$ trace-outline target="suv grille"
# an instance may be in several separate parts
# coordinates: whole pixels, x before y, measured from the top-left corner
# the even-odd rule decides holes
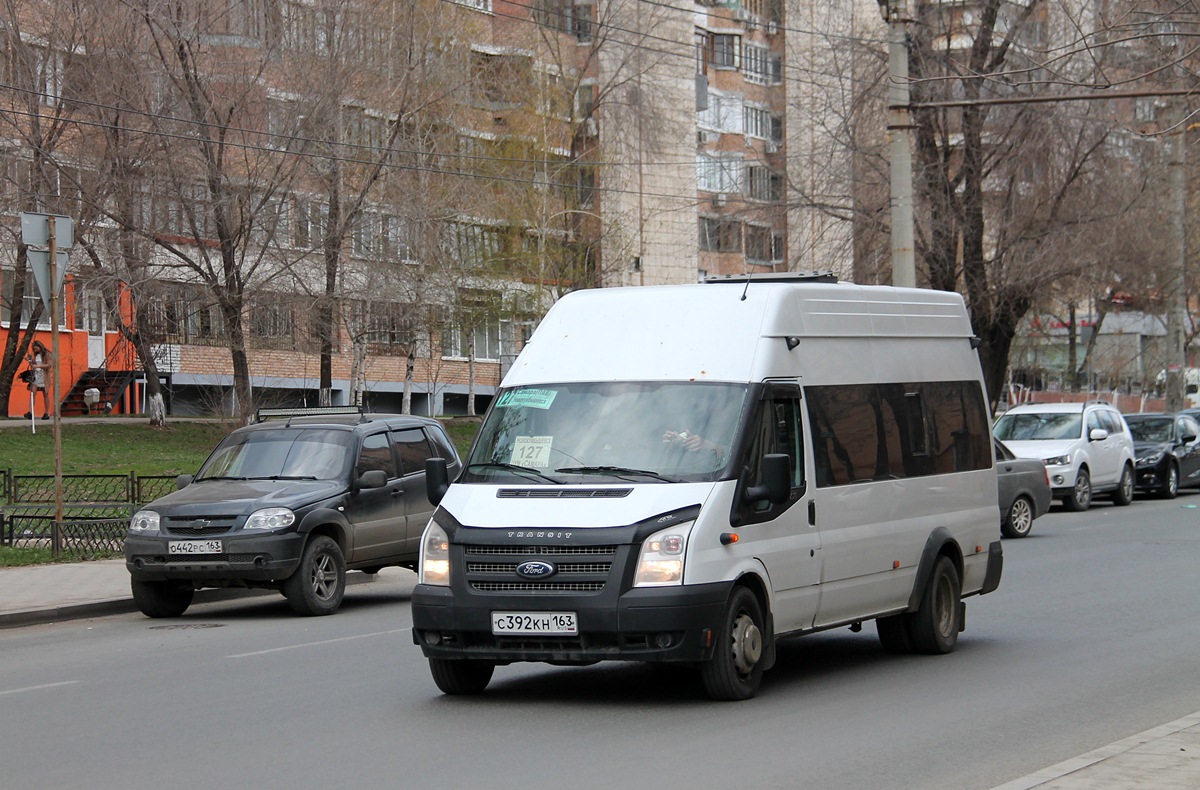
[[[236,516],[213,516],[205,518],[164,518],[164,530],[167,534],[182,536],[192,536],[213,535],[226,533],[232,529],[237,518]]]

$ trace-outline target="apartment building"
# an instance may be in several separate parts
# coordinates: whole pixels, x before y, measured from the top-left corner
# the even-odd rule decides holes
[[[824,121],[830,105],[848,106],[855,83],[843,74],[849,39],[869,45],[884,29],[873,0],[854,0],[844,10],[793,0],[643,2],[639,0],[464,0],[403,3],[318,0],[205,0],[178,17],[130,33],[96,0],[81,5],[89,26],[41,15],[41,5],[24,2],[0,21],[3,31],[4,215],[12,228],[20,211],[54,211],[76,217],[81,247],[72,252],[62,315],[61,390],[64,399],[110,372],[119,382],[102,404],[118,412],[143,409],[145,369],[129,330],[139,333],[173,413],[230,411],[242,361],[254,406],[364,401],[370,408],[436,414],[482,410],[534,323],[557,296],[575,288],[691,282],[708,275],[814,269],[851,273],[853,179],[849,156],[835,153],[848,129]],[[9,244],[0,259],[1,330],[27,329],[37,300],[21,252]],[[190,115],[179,64],[155,64],[151,44],[175,35],[198,53],[195,75],[215,100],[205,115]],[[126,96],[106,74],[119,48],[129,69],[124,82],[145,77],[143,97]],[[202,150],[215,128],[226,146],[221,173]],[[120,190],[110,187],[118,165],[141,168]],[[9,415],[27,410],[19,381],[9,397]],[[52,149],[36,143],[52,122],[62,126]],[[45,316],[12,347],[49,333]],[[24,364],[9,355],[5,369],[14,375]],[[230,333],[245,338],[241,360]]]

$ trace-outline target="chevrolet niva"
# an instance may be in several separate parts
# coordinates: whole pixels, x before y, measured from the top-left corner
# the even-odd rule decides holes
[[[457,470],[460,460],[442,425],[436,420],[412,416],[373,414],[337,408],[260,410],[257,422],[233,431],[216,448],[194,476],[180,476],[179,489],[147,505],[133,515],[123,548],[134,600],[143,614],[154,618],[179,616],[190,606],[195,589],[229,587],[263,588],[280,590],[296,613],[322,616],[336,611],[343,598],[347,569],[373,574],[386,566],[416,567],[420,538],[433,509],[426,496],[425,461],[436,456]]]

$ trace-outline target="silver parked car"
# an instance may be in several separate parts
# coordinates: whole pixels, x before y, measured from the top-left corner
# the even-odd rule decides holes
[[[1052,499],[1049,478],[1045,464],[1041,460],[1017,458],[1000,440],[994,440],[1000,508],[1002,515],[1002,534],[1009,538],[1022,538],[1030,533],[1034,520],[1049,510]]]

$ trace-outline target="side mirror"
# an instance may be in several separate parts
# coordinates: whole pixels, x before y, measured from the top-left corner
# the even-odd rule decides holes
[[[1109,434],[1107,430],[1103,429],[1097,428],[1091,430],[1089,434],[1089,441],[1102,441],[1108,438]]]
[[[357,489],[370,489],[384,487],[387,483],[387,474],[384,470],[376,469],[365,471],[358,479],[357,484]]]
[[[427,498],[432,505],[437,506],[443,498],[449,487],[449,481],[447,464],[445,459],[440,457],[427,458],[425,466]]]
[[[1181,444],[1189,444],[1195,441],[1198,438],[1194,435],[1186,434],[1181,437]]]
[[[188,474],[184,474],[177,476],[176,481],[177,490],[182,489],[193,482],[195,476]]]
[[[751,486],[746,489],[746,498],[751,501],[760,501],[765,500],[777,505],[787,501],[790,495],[791,488],[789,455],[784,454],[767,454],[762,458],[761,468],[763,484],[755,486]]]

